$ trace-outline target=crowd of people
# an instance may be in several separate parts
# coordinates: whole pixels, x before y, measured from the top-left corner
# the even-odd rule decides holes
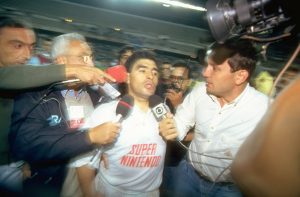
[[[10,17],[0,16],[0,115],[1,140],[0,151],[0,191],[2,196],[81,196],[92,197],[137,196],[142,197],[163,196],[210,196],[231,197],[248,195],[253,196],[298,196],[300,192],[297,185],[300,181],[297,172],[298,160],[297,133],[299,125],[297,119],[299,112],[297,105],[297,96],[293,97],[294,92],[299,90],[299,79],[284,91],[269,109],[269,86],[261,92],[250,85],[258,61],[256,49],[248,39],[230,39],[222,43],[214,43],[207,50],[204,59],[205,65],[202,71],[203,81],[197,81],[192,78],[192,73],[189,61],[161,62],[153,51],[126,46],[120,50],[117,65],[126,66],[127,76],[126,81],[114,87],[122,94],[116,99],[105,99],[105,93],[99,90],[103,84],[117,81],[112,76],[95,67],[92,48],[84,36],[76,32],[59,35],[51,40],[50,58],[46,65],[39,67],[26,65],[31,58],[36,41],[36,36],[32,27],[25,22]],[[162,104],[167,111],[161,120],[157,120],[150,104],[152,96],[156,94],[162,97]],[[116,110],[120,104],[129,110],[128,116],[120,118]],[[130,98],[130,103],[122,101],[123,97]]]

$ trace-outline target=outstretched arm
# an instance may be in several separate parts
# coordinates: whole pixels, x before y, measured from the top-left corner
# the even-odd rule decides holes
[[[15,66],[3,67],[0,68],[0,79],[1,77],[0,86],[0,90],[8,90],[32,88],[51,84],[52,83],[68,79],[72,79],[77,78],[86,83],[91,84],[101,84],[106,81],[114,81],[114,79],[103,71],[95,67],[88,66],[82,65],[76,65],[70,64],[68,65],[51,65],[39,67],[26,65]]]

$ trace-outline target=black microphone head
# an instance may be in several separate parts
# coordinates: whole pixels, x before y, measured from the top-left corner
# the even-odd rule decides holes
[[[130,111],[133,106],[134,102],[134,99],[129,95],[124,95],[118,103],[116,110],[116,114],[118,115],[118,114],[122,115],[122,119],[125,119],[128,115]]]
[[[156,106],[161,103],[163,103],[163,99],[159,96],[157,95],[153,95],[149,97],[149,107],[152,108]]]
[[[163,100],[160,96],[156,95],[152,95],[149,99],[149,105],[153,114],[155,117],[157,121],[159,121],[163,119],[169,110],[168,109],[165,105],[164,106]]]

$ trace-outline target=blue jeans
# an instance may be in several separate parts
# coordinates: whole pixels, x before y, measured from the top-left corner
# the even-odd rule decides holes
[[[170,194],[170,196],[181,197],[210,197],[241,197],[243,196],[239,189],[238,189],[236,185],[229,183],[214,183],[203,178],[198,175],[194,169],[192,165],[190,165],[186,160],[182,160],[176,169],[173,179],[174,183],[173,194]]]

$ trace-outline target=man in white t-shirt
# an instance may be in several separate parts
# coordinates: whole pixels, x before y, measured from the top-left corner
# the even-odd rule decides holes
[[[191,143],[185,160],[180,163],[177,168],[177,176],[174,177],[174,194],[171,196],[205,196],[240,197],[242,194],[232,180],[230,166],[235,156],[238,149],[245,139],[253,130],[267,109],[268,105],[268,97],[249,86],[249,80],[255,68],[256,60],[256,50],[248,40],[229,40],[222,44],[215,43],[207,52],[207,65],[202,72],[205,79],[206,83],[201,83],[186,96],[182,104],[178,106],[174,118],[169,113],[168,118],[163,119],[160,123],[160,131],[162,136],[166,139],[175,139],[182,140],[190,129],[195,126],[194,137]]]
[[[125,65],[128,71],[127,86],[127,93],[134,99],[134,104],[128,116],[122,120],[120,134],[115,142],[107,146],[100,148],[107,156],[109,167],[107,168],[101,163],[95,179],[95,187],[98,192],[107,197],[116,196],[138,196],[142,197],[159,196],[158,189],[161,183],[165,152],[166,145],[165,142],[159,134],[158,123],[153,115],[149,106],[149,97],[154,94],[158,81],[158,69],[157,62],[154,55],[149,51],[137,51],[127,60]],[[86,126],[92,127],[108,121],[115,120],[117,116],[116,109],[119,101],[113,101],[96,108]],[[93,153],[73,162],[73,166],[84,168],[90,167],[90,162],[93,157]],[[91,184],[89,189],[94,188]],[[80,169],[79,171],[79,177],[81,176]]]

